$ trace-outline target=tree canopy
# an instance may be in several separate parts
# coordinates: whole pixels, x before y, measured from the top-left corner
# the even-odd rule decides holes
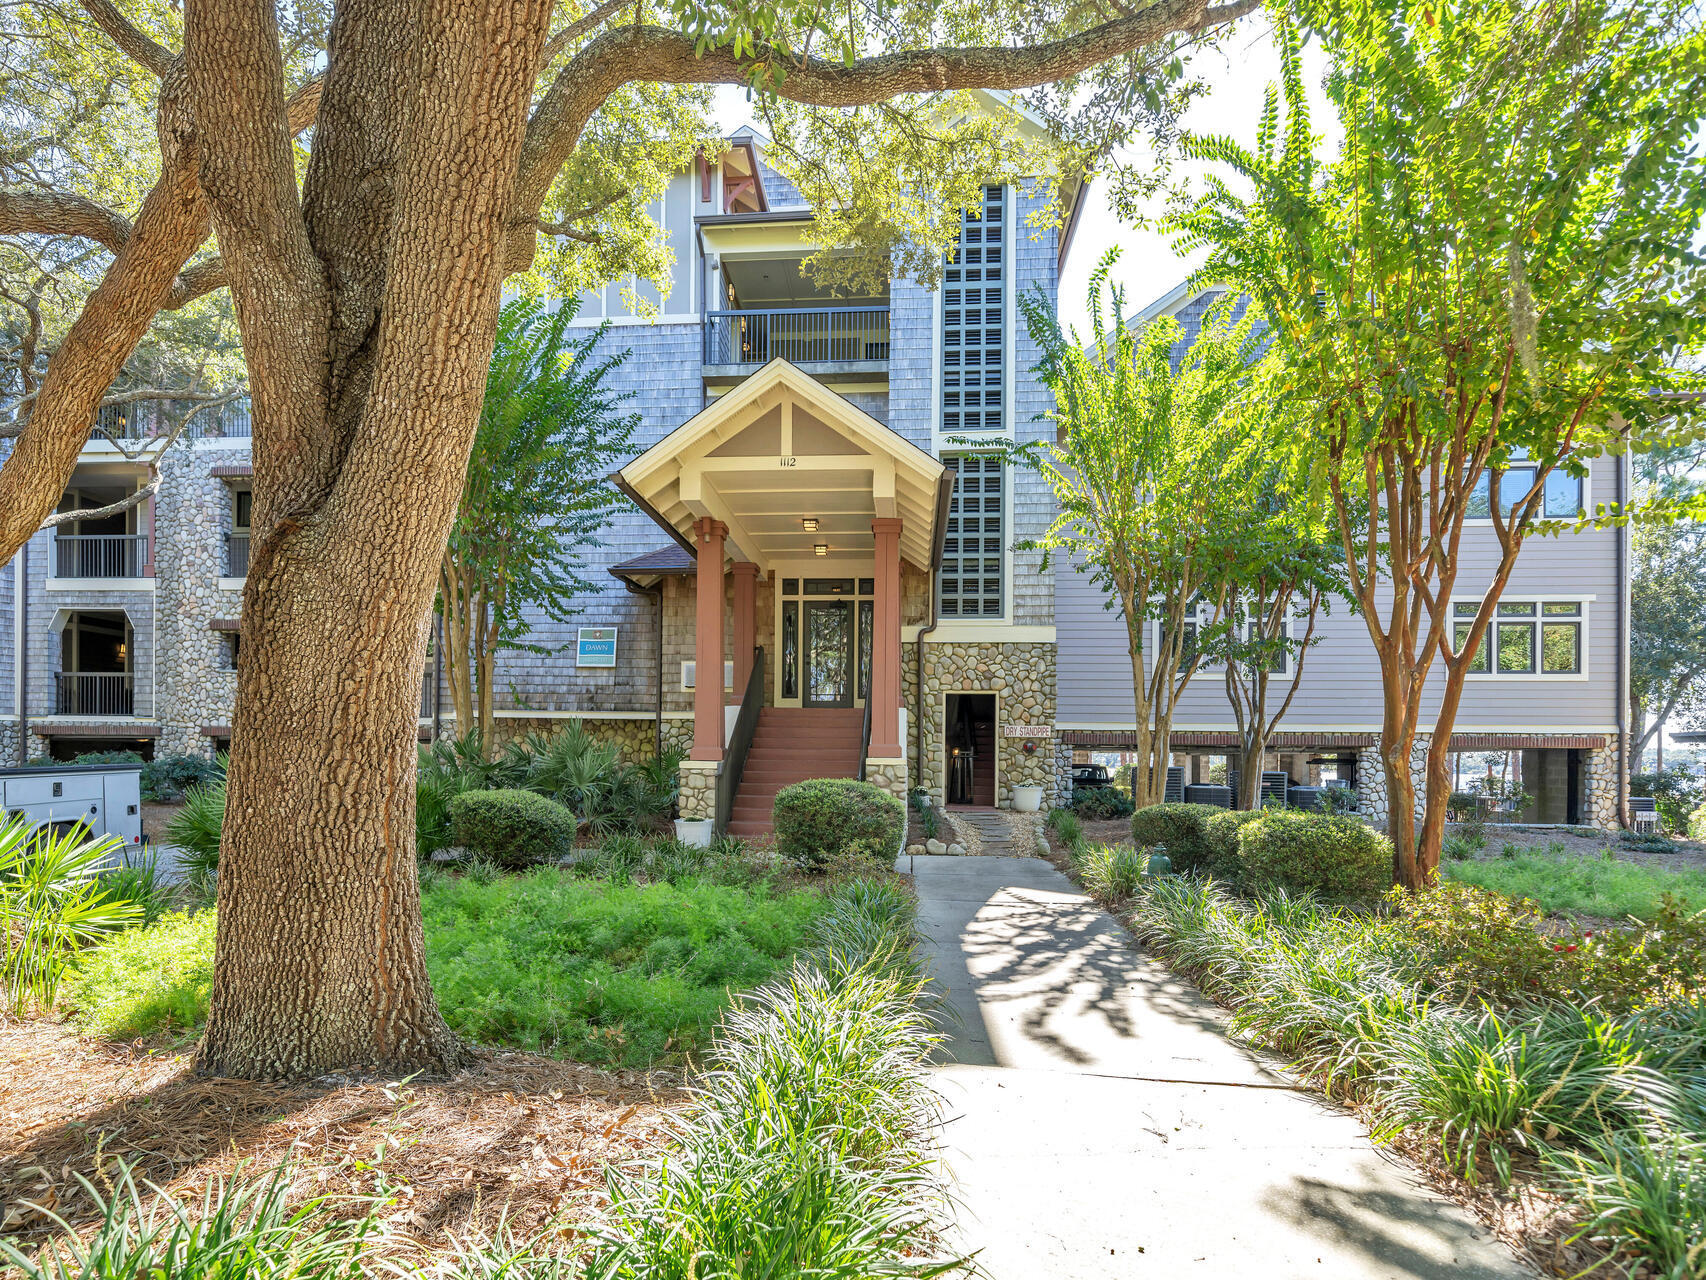
[[[1253,508],[1251,478],[1262,473],[1251,457],[1258,417],[1243,411],[1262,343],[1255,309],[1235,319],[1230,299],[1213,309],[1187,348],[1179,321],[1165,316],[1141,325],[1126,322],[1124,292],[1107,284],[1115,250],[1103,259],[1089,281],[1090,339],[1062,330],[1050,300],[1038,290],[1020,299],[1028,327],[1042,352],[1039,373],[1055,395],[1056,439],[1014,446],[1011,459],[1038,471],[1053,492],[1057,512],[1045,533],[1026,544],[1065,554],[1073,570],[1089,575],[1125,621],[1131,665],[1139,754],[1151,758],[1147,784],[1139,787],[1139,804],[1162,799],[1174,707],[1206,657],[1223,653],[1230,629],[1228,606],[1246,518]]]
[[[1419,886],[1436,867],[1449,791],[1447,752],[1461,689],[1525,538],[1593,519],[1612,524],[1628,517],[1626,503],[1578,512],[1571,483],[1590,462],[1695,431],[1700,409],[1685,361],[1706,340],[1706,262],[1694,251],[1706,212],[1706,172],[1695,144],[1706,75],[1706,40],[1697,6],[1678,0],[1631,8],[1602,0],[1465,0],[1417,7],[1394,0],[1295,0],[1279,27],[1285,81],[1270,91],[1254,151],[1223,138],[1187,140],[1187,152],[1218,166],[1206,189],[1175,207],[1168,222],[1185,248],[1209,251],[1202,275],[1252,295],[1268,314],[1299,416],[1310,425],[1294,438],[1335,509],[1352,590],[1381,661],[1386,704],[1382,742],[1400,880]],[[1345,133],[1342,153],[1322,159],[1303,95],[1298,54],[1300,31],[1319,41],[1328,64],[1325,91]],[[1427,681],[1436,664],[1445,669],[1444,695],[1432,731],[1420,856],[1411,819],[1410,758]],[[1463,583],[1480,602],[1471,619],[1454,609],[1466,521],[1486,519],[1498,549],[1489,580]]]

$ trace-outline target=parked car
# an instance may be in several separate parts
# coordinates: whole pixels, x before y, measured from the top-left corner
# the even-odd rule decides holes
[[[1071,767],[1072,784],[1075,790],[1082,788],[1106,787],[1111,785],[1112,779],[1106,766],[1098,764],[1076,764]]]

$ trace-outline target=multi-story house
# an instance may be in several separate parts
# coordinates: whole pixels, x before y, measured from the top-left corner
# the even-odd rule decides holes
[[[540,619],[532,639],[559,652],[506,654],[499,665],[497,718],[506,732],[578,721],[631,756],[683,750],[682,815],[716,817],[738,833],[763,829],[776,788],[799,777],[862,774],[898,793],[920,786],[944,803],[1010,804],[1016,786],[1041,787],[1047,804],[1066,791],[1073,760],[1132,745],[1134,727],[1124,624],[1081,574],[1016,545],[1046,529],[1053,499],[1034,472],[1002,466],[982,444],[1033,439],[1055,430],[1016,299],[1036,286],[1053,297],[1083,191],[1068,188],[1062,232],[1028,225],[1039,198],[1017,186],[989,186],[934,289],[899,276],[865,297],[834,296],[801,268],[815,244],[813,211],[764,159],[765,139],[743,129],[720,158],[677,176],[654,211],[676,257],[669,291],[623,280],[581,298],[576,325],[610,327],[602,342],[629,355],[612,376],[642,417],[636,452],[611,479],[631,501],[595,550],[609,586],[584,598],[572,626]],[[245,420],[238,413],[165,454],[158,496],[121,516],[40,533],[0,576],[0,728],[6,754],[133,745],[156,751],[211,751],[228,732],[250,484]],[[1507,591],[1485,670],[1471,677],[1453,743],[1460,750],[1518,751],[1535,821],[1614,823],[1627,627],[1627,558],[1620,532],[1594,532],[1531,542]],[[1356,784],[1365,813],[1382,815],[1377,664],[1362,622],[1341,608],[1324,620],[1270,763],[1301,783],[1330,775]],[[1175,720],[1176,761],[1194,778],[1234,745],[1232,712],[1217,674],[1198,676]],[[90,444],[67,491],[67,506],[95,508],[143,482],[146,468],[106,443]],[[1619,499],[1628,483],[1617,462],[1600,460],[1577,491],[1561,483],[1549,509]],[[430,665],[422,689],[422,736],[453,731],[447,698]],[[1211,297],[1179,288],[1145,311],[1196,325]],[[1459,592],[1468,604],[1490,560],[1491,530],[1470,548]]]

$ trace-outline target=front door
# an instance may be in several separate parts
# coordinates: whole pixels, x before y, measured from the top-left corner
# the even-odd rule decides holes
[[[852,659],[853,651],[852,602],[838,601],[808,601],[805,606],[805,682],[803,704],[809,707],[851,707],[853,703]]]

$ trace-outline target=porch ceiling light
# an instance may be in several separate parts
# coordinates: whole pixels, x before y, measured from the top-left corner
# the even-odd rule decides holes
[[[818,543],[814,545],[814,554],[818,557],[826,557],[829,549],[827,544],[823,543]]]
[[[819,524],[818,518],[814,517],[803,517],[801,522],[804,530],[809,533],[814,533],[818,530]]]

